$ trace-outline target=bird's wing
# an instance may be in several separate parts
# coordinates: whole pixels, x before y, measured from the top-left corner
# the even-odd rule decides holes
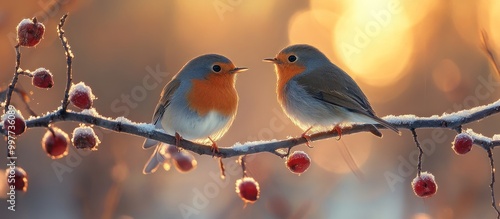
[[[326,103],[342,107],[350,111],[370,116],[374,116],[374,111],[368,102],[366,97],[356,83],[344,72],[339,68],[334,68],[334,66],[330,66],[316,69],[312,72],[296,76],[296,82],[315,98]]]
[[[376,116],[374,111],[371,106],[366,97],[354,80],[338,67],[334,65],[316,69],[313,71],[296,77],[296,82],[315,98],[326,103],[338,106],[346,109],[346,110],[364,115],[370,118],[384,126],[398,133],[400,133],[398,129],[392,125]]]
[[[159,121],[165,111],[165,110],[170,104],[173,95],[180,85],[180,80],[178,79],[174,79],[168,83],[164,88],[160,96],[160,99],[156,107],[155,112],[153,116],[152,123],[156,125]]]
[[[166,109],[170,104],[173,95],[180,85],[180,80],[176,79],[174,79],[168,83],[164,88],[161,94],[160,99],[156,107],[155,112],[152,119],[152,123],[154,124],[157,129],[162,128],[161,121],[160,121]],[[144,150],[145,149],[158,145],[159,143],[158,141],[151,139],[146,139],[143,145]]]

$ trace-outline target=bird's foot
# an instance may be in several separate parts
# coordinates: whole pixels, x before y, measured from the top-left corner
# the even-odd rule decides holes
[[[176,139],[175,143],[177,147],[180,147],[182,138],[179,133],[175,132],[175,141]]]
[[[339,135],[338,136],[337,140],[341,140],[342,134],[342,128],[339,126],[337,125],[330,131],[335,132]]]
[[[312,127],[311,127],[306,130],[305,131],[301,136],[302,138],[306,139],[306,146],[310,148],[313,148],[313,146],[311,146],[311,142],[312,142],[309,134],[306,133],[309,131],[310,131]]]
[[[212,138],[208,137],[209,139],[212,143],[211,147],[212,157],[216,156],[215,155],[220,153],[219,149],[216,143]]]

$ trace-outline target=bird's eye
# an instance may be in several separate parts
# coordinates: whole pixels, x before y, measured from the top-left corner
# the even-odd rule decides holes
[[[216,72],[220,72],[221,70],[221,66],[219,65],[213,65],[212,68],[213,71]]]
[[[288,57],[288,61],[292,63],[296,61],[297,59],[298,58],[294,55],[291,55]]]

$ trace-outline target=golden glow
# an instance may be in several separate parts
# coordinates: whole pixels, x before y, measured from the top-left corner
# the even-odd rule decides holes
[[[395,83],[402,77],[409,62],[413,49],[413,34],[408,28],[410,24],[409,20],[404,11],[402,6],[397,2],[384,0],[374,1],[362,0],[364,1],[353,1],[351,6],[341,17],[332,33],[333,35],[333,44],[337,55],[353,76],[372,86],[387,86]]]
[[[233,38],[230,36],[234,35],[235,27],[243,27],[250,24],[257,25],[263,25],[268,21],[275,1],[194,1],[175,1],[174,17],[178,21],[174,23],[174,29],[168,33],[177,36],[177,43],[183,44],[187,45],[185,49],[194,48],[205,48],[209,49],[213,47],[217,48],[223,46],[233,45],[241,42],[241,38]],[[242,24],[241,19],[233,19],[236,17],[241,18],[245,18],[246,22]]]
[[[462,77],[461,76],[461,72],[459,68],[453,60],[447,59],[443,59],[434,69],[432,75],[434,84],[443,92],[449,92],[455,90],[461,82]]]
[[[500,12],[499,14],[500,8],[500,2],[498,1],[491,1],[489,17],[489,30],[488,30],[490,37],[489,37],[492,42],[493,43],[492,48],[499,48],[500,46],[500,29],[498,28],[500,24]]]
[[[376,104],[385,103],[387,103],[395,99],[401,95],[410,85],[410,84],[414,82],[412,77],[403,77],[397,82],[397,86],[394,87],[396,88],[390,89],[380,89],[379,87],[363,86],[363,84],[359,84],[365,93],[375,109],[376,112],[378,112],[376,108]]]
[[[311,0],[310,3],[310,10],[316,21],[318,22],[326,28],[330,30],[330,29],[334,27],[335,23],[339,18],[338,15],[342,10],[344,7],[343,2],[339,1],[332,3],[331,1],[317,0]]]
[[[334,55],[331,44],[330,40],[330,36],[331,28],[327,28],[319,22],[314,15],[314,11],[308,10],[306,11],[297,12],[291,19],[290,18],[288,32],[289,30],[289,38],[290,44],[300,44],[304,43],[309,44],[314,46],[320,50],[331,59]],[[325,20],[329,19],[330,15],[332,20],[334,15],[324,11],[319,12],[320,13],[325,16]],[[312,29],[314,30],[314,34],[311,34]],[[304,31],[306,30],[311,30],[311,31]]]
[[[338,174],[343,174],[352,173],[351,168],[347,164],[343,157],[339,148],[341,143],[333,139],[329,139],[329,140],[316,143],[314,144],[325,144],[315,146],[314,150],[310,150],[311,156],[315,159],[312,159],[317,165],[326,170]],[[350,138],[346,135],[342,140],[346,145],[354,160],[360,169],[362,170],[364,165],[370,156],[372,148],[372,144],[368,138]]]
[[[167,162],[164,162],[162,166],[165,171],[169,171],[171,168],[171,164]]]
[[[431,216],[427,214],[423,213],[418,213],[414,215],[413,215],[412,219],[431,219]]]
[[[476,4],[469,4],[472,2],[466,1],[451,1],[450,5],[452,20],[455,28],[464,41],[466,41],[469,43],[474,44],[478,42],[479,31],[479,27],[478,18],[476,14],[482,8]],[[476,8],[477,6],[477,10],[470,10]]]

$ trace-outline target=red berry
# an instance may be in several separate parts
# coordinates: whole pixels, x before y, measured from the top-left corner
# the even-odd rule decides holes
[[[91,127],[83,125],[79,127],[75,128],[72,135],[73,135],[72,142],[74,146],[78,149],[84,149],[97,150],[96,146],[100,143],[100,141],[98,137],[94,132],[94,131]]]
[[[69,99],[72,104],[77,107],[81,109],[89,109],[92,107],[93,101],[95,98],[90,87],[86,85],[82,82],[72,86],[69,92]]]
[[[68,153],[68,149],[69,139],[68,134],[58,128],[54,127],[51,132],[49,129],[45,134],[42,139],[42,147],[47,154],[47,155],[53,159],[58,159],[63,157],[67,155]]]
[[[305,152],[301,151],[294,151],[288,158],[286,161],[286,164],[290,171],[294,173],[299,174],[304,173],[308,168],[310,166],[311,160],[307,154]]]
[[[44,32],[45,28],[43,24],[38,22],[36,18],[32,18],[34,19],[24,19],[18,24],[17,29],[17,40],[20,46],[32,47],[37,45],[43,37]]]
[[[411,184],[414,192],[418,197],[427,198],[425,197],[430,197],[436,193],[438,188],[437,184],[436,184],[434,176],[430,173],[426,172],[422,172],[420,175],[413,179],[412,183]]]
[[[26,171],[22,168],[20,167],[16,167],[14,168],[7,168],[6,171],[7,182],[9,186],[9,187],[9,191],[11,188],[18,191],[27,191],[28,185],[28,180]]]
[[[44,68],[38,68],[31,74],[33,75],[32,82],[33,85],[39,88],[50,88],[54,86],[53,76],[49,71]]]
[[[251,177],[245,177],[236,181],[236,192],[240,197],[241,199],[247,203],[254,203],[259,197],[260,190],[258,182],[257,182]]]
[[[12,134],[16,136],[20,135],[26,131],[26,123],[21,113],[13,107],[9,106],[10,110],[6,111],[8,112],[2,116],[3,123],[3,127],[7,135]]]
[[[469,134],[465,133],[461,133],[457,135],[456,136],[453,143],[452,144],[452,148],[455,152],[457,154],[462,155],[467,153],[472,149],[473,141],[472,137]]]
[[[184,151],[182,151],[172,154],[172,157],[173,163],[176,168],[179,172],[187,172],[192,170],[197,167],[197,162],[193,155],[188,152]]]

